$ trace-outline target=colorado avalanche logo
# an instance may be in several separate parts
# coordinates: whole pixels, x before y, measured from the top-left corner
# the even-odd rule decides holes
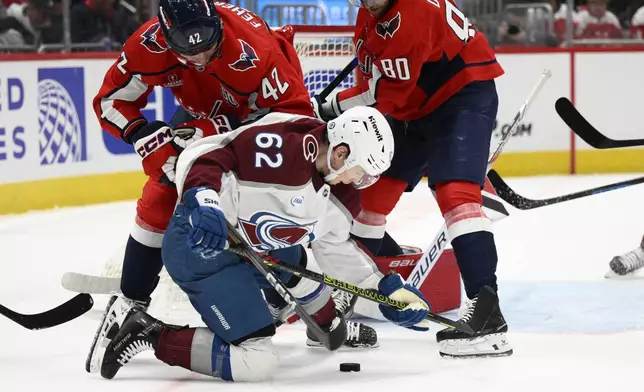
[[[280,216],[267,212],[257,212],[248,220],[240,219],[240,226],[250,244],[255,250],[263,252],[270,251],[276,249],[290,247],[294,245],[313,241],[315,237],[314,232],[314,227],[317,221],[302,225]]]
[[[391,20],[383,22],[377,23],[376,27],[376,31],[377,35],[378,35],[384,39],[387,39],[388,35],[391,39],[400,27],[401,17],[400,13],[397,13]]]
[[[157,41],[157,33],[160,28],[159,22],[149,26],[140,36],[144,39],[140,42],[146,49],[153,53],[161,53],[166,52],[167,48],[160,45]]]
[[[255,61],[259,61],[259,59],[254,48],[244,41],[240,39],[237,40],[240,42],[242,48],[242,52],[239,59],[232,64],[229,64],[230,68],[231,68],[237,71],[243,72],[249,69],[256,68]]]

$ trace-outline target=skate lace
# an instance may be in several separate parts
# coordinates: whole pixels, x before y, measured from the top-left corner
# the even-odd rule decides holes
[[[634,270],[640,268],[644,265],[644,252],[639,248],[622,255],[621,260],[624,265],[629,271]]]
[[[331,294],[336,306],[337,311],[341,314],[345,316],[345,312],[350,305],[353,295],[343,291],[337,290]]]
[[[359,341],[360,335],[360,323],[356,322],[348,321],[347,324],[347,336],[346,340],[349,341]]]
[[[460,321],[464,322],[466,323],[470,321],[473,315],[476,305],[478,297],[473,299],[474,300],[466,299],[464,304],[459,311],[459,315]]]
[[[123,366],[129,362],[133,357],[140,353],[144,351],[151,350],[155,350],[151,343],[143,340],[136,340],[126,347],[120,355],[120,359],[116,361]]]

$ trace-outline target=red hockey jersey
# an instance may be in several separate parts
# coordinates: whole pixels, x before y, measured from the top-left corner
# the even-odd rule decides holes
[[[186,65],[178,60],[176,55],[167,46],[156,18],[142,25],[127,41],[119,58],[107,72],[102,87],[93,102],[94,109],[103,129],[115,136],[126,139],[134,127],[146,122],[141,112],[147,103],[147,98],[154,86],[169,87],[181,106],[195,116],[200,118],[213,117],[218,114],[234,115],[241,120],[258,117],[270,111],[313,116],[309,95],[303,81],[300,63],[294,48],[285,35],[271,30],[259,17],[240,7],[217,1],[216,6],[224,29],[221,56],[200,70],[191,65]]]
[[[504,73],[484,35],[476,30],[451,0],[395,0],[394,6],[383,16],[378,19],[370,15],[367,9],[361,8],[358,14],[354,42],[359,63],[358,80],[357,86],[338,93],[338,104],[342,112],[354,106],[361,105],[376,106],[381,112],[402,120],[412,120],[424,117],[470,82],[492,80]]]

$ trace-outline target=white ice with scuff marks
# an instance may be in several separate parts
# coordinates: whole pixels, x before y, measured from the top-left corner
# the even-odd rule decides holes
[[[447,360],[438,356],[434,333],[409,332],[385,323],[373,323],[379,332],[381,347],[370,351],[342,351],[334,353],[306,348],[303,324],[281,327],[275,339],[281,358],[281,366],[269,382],[254,384],[233,384],[212,379],[158,362],[150,352],[138,356],[110,381],[84,372],[85,357],[106,300],[99,297],[95,308],[84,316],[65,325],[41,331],[29,331],[0,316],[0,392],[48,391],[52,390],[105,392],[124,391],[151,392],[225,391],[334,391],[341,390],[380,391],[492,391],[497,392],[550,391],[644,391],[641,373],[644,369],[644,280],[608,281],[603,278],[610,258],[638,246],[644,231],[644,189],[642,185],[530,211],[511,210],[511,216],[494,225],[500,259],[498,271],[501,303],[510,328],[509,338],[515,349],[514,356],[499,359]],[[22,313],[44,311],[74,296],[59,285],[60,275],[66,271],[96,273],[126,239],[133,222],[135,202],[126,202],[87,207],[71,208],[0,217],[0,259],[2,274],[0,303]],[[436,205],[423,183],[413,193],[405,195],[389,220],[389,228],[395,239],[411,245],[426,246],[442,223]],[[637,176],[637,174],[507,179],[517,192],[531,198],[552,196]],[[360,362],[361,373],[342,373],[338,370],[340,362]]]

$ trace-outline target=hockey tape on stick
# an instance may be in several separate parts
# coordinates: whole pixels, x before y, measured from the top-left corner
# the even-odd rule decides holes
[[[448,238],[447,228],[444,223],[435,237],[427,248],[407,279],[407,283],[418,289],[419,289],[442,254],[447,244]],[[537,82],[515,116],[507,132],[502,137],[497,147],[489,158],[487,170],[489,171],[497,159],[521,120],[522,120],[530,105],[534,100],[552,74],[550,70],[545,69]]]
[[[289,272],[299,277],[308,279],[345,292],[352,294],[370,301],[400,309],[404,309],[409,304],[394,300],[376,290],[362,288],[334,278],[327,275],[318,273],[304,268],[284,263],[278,259],[269,255],[254,253],[265,264],[275,269]],[[475,332],[468,324],[462,323],[458,323],[452,320],[430,312],[427,319],[443,326],[456,329],[467,334],[474,334]],[[227,249],[243,257],[248,258],[248,253],[244,249],[240,249],[233,246]]]

